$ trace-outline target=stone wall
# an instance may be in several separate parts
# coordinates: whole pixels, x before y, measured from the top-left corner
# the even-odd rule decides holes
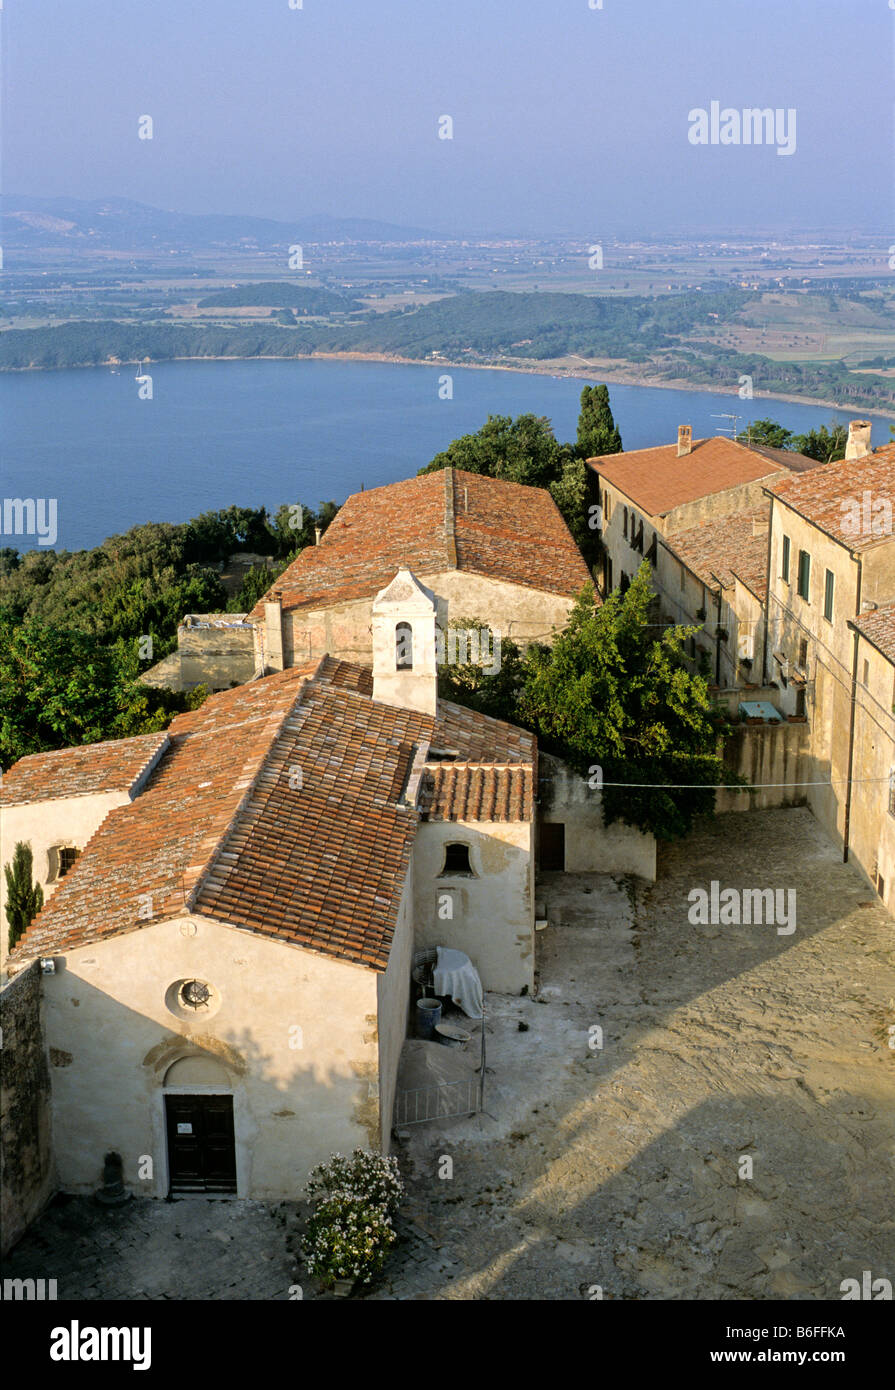
[[[744,776],[750,785],[765,785],[767,790],[746,792],[718,791],[716,801],[716,812],[753,810],[802,805],[808,802],[809,783],[829,777],[829,768],[824,769],[811,754],[810,728],[808,723],[753,725],[744,724],[736,728],[725,748],[724,764]]]
[[[212,690],[221,690],[252,680],[256,665],[253,628],[241,614],[206,614],[187,617],[178,627],[178,649],[148,670],[142,677],[143,684],[185,691],[204,683]]]
[[[656,875],[656,842],[653,836],[623,822],[604,825],[600,791],[590,787],[588,779],[579,776],[561,760],[539,750],[539,824],[565,824],[565,871],[570,873],[589,872],[629,874],[654,882]]]
[[[0,1137],[2,1164],[0,1187],[3,1255],[11,1248],[40,1213],[54,1190],[50,1106],[50,1081],[42,1022],[41,978],[37,961],[14,977],[0,990],[0,1026],[2,1030],[2,1131]]]

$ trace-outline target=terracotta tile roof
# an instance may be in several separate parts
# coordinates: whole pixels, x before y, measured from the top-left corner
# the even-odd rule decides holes
[[[761,600],[767,597],[767,561],[769,504],[763,508],[747,514],[734,513],[715,518],[703,525],[674,533],[659,540],[709,587],[717,592],[719,585],[732,589],[735,575]],[[753,535],[757,527],[759,535]]]
[[[425,784],[421,800],[421,811],[423,820],[524,822],[532,819],[534,770],[531,764],[497,766],[454,762],[454,763],[427,764]]]
[[[170,745],[136,801],[110,814],[16,948],[12,959],[61,953],[157,921],[194,912],[298,946],[382,970],[386,965],[419,814],[407,791],[416,760],[420,773],[425,746],[453,748],[462,760],[521,764],[522,782],[533,775],[535,740],[524,731],[450,704],[441,705],[438,718],[372,701],[370,671],[328,657],[210,697],[200,709],[180,716],[171,724]],[[515,773],[502,768],[496,777],[514,785],[494,800],[494,818],[532,818],[533,800]]]
[[[768,490],[800,515],[853,551],[861,551],[891,540],[891,534],[884,536],[872,533],[877,514],[874,510],[877,501],[887,500],[891,509],[895,503],[895,443],[876,450],[858,459],[840,461],[818,466],[809,474],[783,479],[769,486]],[[862,513],[865,491],[870,495],[870,526],[855,533],[849,529],[848,523],[856,508]]]
[[[859,631],[882,655],[895,665],[895,601],[880,606],[875,610],[848,621],[848,626]]]
[[[64,798],[119,791],[128,793],[137,785],[168,742],[168,734],[160,732],[127,739],[107,741],[26,756],[18,760],[3,776],[0,785],[0,806],[13,806]]]
[[[324,534],[319,545],[306,548],[278,579],[264,599],[280,598],[284,611],[305,606],[317,607],[376,595],[403,565],[421,577],[457,569],[572,598],[591,580],[587,567],[548,491],[456,470],[449,469],[351,495]],[[249,616],[258,621],[263,615],[263,598]]]
[[[648,516],[662,516],[681,505],[779,473],[783,469],[804,466],[803,456],[794,454],[785,459],[786,451],[773,451],[784,455],[785,461],[779,465],[762,453],[723,436],[694,440],[690,454],[677,457],[677,443],[588,459],[588,464],[599,476],[617,488]]]
[[[781,470],[785,468],[792,472],[801,473],[819,466],[817,460],[811,457],[791,450],[778,448],[766,445],[750,444],[745,447],[779,465]]]

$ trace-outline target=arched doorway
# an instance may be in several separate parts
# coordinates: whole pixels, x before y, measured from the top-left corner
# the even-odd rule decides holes
[[[237,1190],[233,1100],[230,1077],[220,1062],[206,1054],[187,1055],[172,1064],[164,1077],[169,1184],[169,1195],[197,1193],[235,1194]]]

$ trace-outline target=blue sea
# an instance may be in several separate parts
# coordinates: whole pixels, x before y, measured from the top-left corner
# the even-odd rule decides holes
[[[549,416],[559,440],[574,440],[582,381],[502,371],[344,361],[251,361],[170,362],[150,366],[152,399],[140,399],[134,366],[0,375],[0,491],[5,498],[57,499],[58,549],[83,549],[146,521],[183,521],[201,512],[233,504],[274,508],[283,502],[311,505],[411,476],[457,436],[479,429],[490,413],[513,416],[526,412]],[[825,407],[763,399],[746,402],[731,395],[610,384],[611,404],[627,449],[674,441],[679,424],[691,424],[696,438],[730,427],[723,415],[737,412],[739,429],[752,419],[770,417],[798,432],[855,414]],[[24,550],[36,544],[36,537],[2,535],[0,543]],[[875,445],[889,440],[889,420],[873,416]],[[441,378],[451,376],[452,398],[442,400]]]

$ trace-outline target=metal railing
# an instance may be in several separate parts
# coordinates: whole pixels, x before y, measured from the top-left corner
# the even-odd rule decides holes
[[[405,1126],[432,1120],[465,1116],[477,1113],[482,1107],[483,1077],[473,1075],[466,1079],[398,1092],[395,1101],[394,1123],[396,1127]]]

